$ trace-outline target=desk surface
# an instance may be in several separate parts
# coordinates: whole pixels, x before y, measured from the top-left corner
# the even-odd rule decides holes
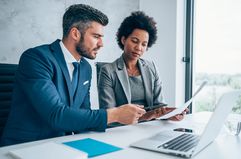
[[[19,148],[38,144],[49,141],[53,141],[58,143],[86,138],[91,138],[111,144],[123,148],[122,150],[107,154],[96,157],[93,159],[116,159],[120,158],[131,159],[149,159],[147,158],[156,159],[167,159],[180,158],[156,152],[148,151],[129,147],[130,144],[136,141],[153,135],[161,131],[171,129],[182,127],[191,128],[197,131],[201,132],[211,113],[204,112],[206,113],[199,113],[186,116],[184,120],[180,122],[164,121],[157,120],[138,124],[134,125],[124,126],[115,128],[107,129],[106,132],[91,132],[61,137],[44,140],[22,144],[4,147],[0,148],[0,159],[10,159],[10,157],[6,155],[8,151]],[[196,159],[240,159],[241,153],[241,136],[234,136],[230,135],[223,129],[215,141],[197,155],[192,158]]]

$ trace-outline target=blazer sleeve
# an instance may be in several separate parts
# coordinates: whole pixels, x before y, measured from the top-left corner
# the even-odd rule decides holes
[[[163,98],[162,91],[162,82],[159,76],[158,72],[154,63],[155,62],[152,62],[154,78],[154,83],[153,98],[153,105],[157,105],[163,103],[165,103]]]
[[[70,107],[62,102],[55,85],[52,80],[52,78],[56,78],[56,69],[52,61],[47,57],[39,51],[35,49],[30,49],[22,55],[20,60],[18,73],[17,80],[22,88],[23,92],[26,97],[27,98],[23,100],[27,100],[32,109],[36,111],[41,119],[47,124],[54,129],[58,131],[81,131],[89,129],[94,129],[97,131],[103,131],[106,129],[107,121],[107,112],[104,110],[77,109]],[[85,101],[89,100],[89,96],[87,96]]]
[[[110,64],[107,64],[102,67],[100,72],[98,86],[98,90],[99,102],[100,108],[106,109],[116,107],[117,103],[116,105],[115,93],[113,87],[113,83],[114,81],[112,77],[113,73],[113,70],[110,69]]]

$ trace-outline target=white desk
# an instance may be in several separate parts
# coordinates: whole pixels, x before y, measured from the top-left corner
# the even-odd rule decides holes
[[[181,122],[161,121],[157,120],[128,126],[124,126],[115,128],[107,129],[106,132],[90,132],[81,134],[55,138],[33,142],[4,147],[0,148],[0,159],[10,159],[10,157],[6,155],[8,151],[14,149],[22,147],[29,146],[44,142],[50,141],[54,141],[59,143],[68,141],[81,139],[86,138],[91,138],[111,144],[123,148],[123,150],[118,151],[99,156],[93,159],[155,159],[167,159],[180,158],[178,157],[172,156],[155,152],[128,147],[132,143],[136,141],[153,135],[163,130],[171,129],[180,127],[193,128],[199,130],[203,127],[211,114],[206,112],[207,113],[199,113],[192,115],[187,115],[185,119]],[[228,134],[223,129],[222,131],[215,141],[193,158],[196,159],[241,159],[241,135],[237,137]]]

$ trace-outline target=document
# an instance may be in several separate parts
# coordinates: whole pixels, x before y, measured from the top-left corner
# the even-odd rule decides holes
[[[159,119],[167,119],[174,116],[178,114],[181,114],[192,102],[197,95],[207,83],[207,81],[204,81],[197,90],[192,97],[192,98],[187,101],[183,106],[179,107],[168,113],[158,118]]]
[[[32,146],[21,148],[14,150],[9,151],[8,154],[14,158],[19,159],[87,159],[87,153],[83,152],[84,151],[79,151],[70,147],[66,146],[65,145],[52,142],[46,142],[48,143],[44,143]]]
[[[113,145],[110,145],[110,144],[95,140],[90,138],[86,138],[86,139],[72,141],[63,143],[65,145],[69,146],[78,150],[80,150],[86,152],[88,155],[88,157],[93,157],[104,154],[120,150],[122,150],[122,148],[117,147]]]

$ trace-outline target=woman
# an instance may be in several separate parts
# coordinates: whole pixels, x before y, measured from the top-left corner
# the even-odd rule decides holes
[[[124,51],[121,57],[112,63],[104,65],[101,69],[98,85],[98,89],[99,97],[100,108],[105,108],[105,109],[114,107],[129,103],[143,105],[143,107],[163,104],[162,87],[162,83],[159,77],[154,63],[140,58],[148,48],[150,48],[155,42],[157,38],[157,33],[156,22],[152,19],[154,18],[147,16],[144,12],[138,11],[133,13],[128,17],[126,17],[119,27],[117,34],[117,41],[120,48]],[[176,108],[162,107],[148,112],[138,120],[150,120],[159,117]],[[173,120],[179,120],[183,119],[183,114],[179,114],[171,118]]]

